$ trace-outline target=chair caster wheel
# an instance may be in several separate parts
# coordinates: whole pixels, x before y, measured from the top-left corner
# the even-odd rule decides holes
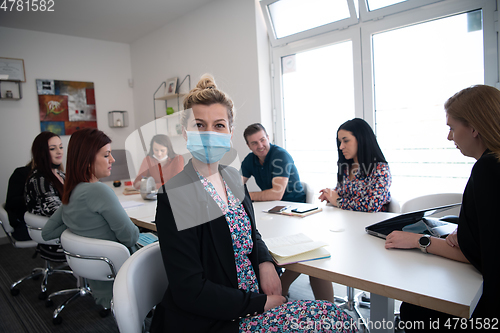
[[[42,292],[38,295],[38,299],[40,300],[44,300],[47,299],[48,295],[47,292]]]
[[[10,290],[12,296],[17,296],[20,292],[20,290],[16,288],[13,288],[11,289]]]
[[[49,299],[45,302],[45,306],[48,307],[54,306],[53,305],[53,301],[50,299]]]
[[[103,309],[99,311],[99,316],[100,314],[101,318],[105,318],[106,317],[110,314],[111,310],[112,309]]]
[[[52,321],[54,325],[60,325],[62,322],[62,317],[60,316],[55,317],[57,318],[53,318],[53,321]]]

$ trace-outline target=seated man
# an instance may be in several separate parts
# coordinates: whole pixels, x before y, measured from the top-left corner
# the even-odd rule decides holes
[[[252,152],[247,155],[243,161],[241,167],[243,183],[246,183],[251,176],[254,176],[257,184],[262,191],[258,192],[250,192],[252,201],[270,201],[279,200],[297,202],[306,202],[306,195],[299,178],[298,171],[290,154],[284,149],[269,142],[269,137],[264,127],[258,122],[247,127],[244,132],[244,137],[248,146]]]

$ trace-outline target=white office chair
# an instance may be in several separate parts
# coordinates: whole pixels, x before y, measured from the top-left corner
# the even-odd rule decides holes
[[[168,285],[168,281],[163,264],[159,243],[156,242],[141,249],[133,254],[125,263],[120,270],[114,283],[113,291],[112,310],[121,333],[140,333],[143,331],[144,321],[149,311],[157,304],[161,301]]]
[[[401,207],[401,213],[405,213],[420,210],[449,204],[460,203],[462,202],[462,193],[439,193],[437,194],[433,194],[420,196],[409,200],[403,203]],[[442,217],[448,215],[453,215],[458,216],[460,212],[460,205],[449,210],[435,214],[433,217]]]
[[[301,183],[305,193],[306,193],[306,203],[314,203],[316,198],[315,195],[314,190],[308,183],[301,181]]]
[[[57,255],[51,256],[45,254],[42,248],[37,250],[45,261],[45,268],[34,268],[31,273],[31,274],[24,277],[15,282],[11,286],[11,294],[15,296],[21,291],[16,287],[23,281],[41,276],[43,277],[41,284],[41,291],[37,298],[42,300],[47,298],[47,285],[49,276],[55,273],[72,274],[70,270],[61,269],[67,266],[63,256],[57,257]],[[42,240],[41,231],[48,219],[47,217],[37,215],[26,212],[24,217],[27,225],[29,234],[35,244],[59,246],[59,239],[56,239],[48,241]],[[64,263],[58,267],[54,268],[52,266],[53,262],[58,263]]]
[[[397,199],[392,196],[388,206],[388,212],[395,213],[401,213],[401,204]]]
[[[127,247],[120,243],[112,241],[90,238],[77,235],[67,229],[61,234],[61,243],[65,253],[67,262],[73,271],[79,278],[79,287],[75,289],[66,290],[50,294],[47,300],[48,304],[52,304],[52,297],[65,294],[74,293],[71,297],[54,310],[53,315],[53,324],[60,324],[62,320],[60,313],[68,304],[80,296],[91,295],[92,292],[88,284],[87,279],[103,281],[113,281],[124,262],[130,257],[130,253]]]
[[[11,225],[9,220],[7,211],[5,209],[5,203],[0,206],[0,225],[1,225],[4,232],[7,236],[9,240],[13,247],[18,248],[25,248],[36,247],[38,243],[33,240],[21,241],[17,241],[17,240],[13,238],[12,233],[14,232],[14,228]]]

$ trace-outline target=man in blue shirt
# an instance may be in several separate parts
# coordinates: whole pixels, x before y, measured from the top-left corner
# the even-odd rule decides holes
[[[297,202],[306,202],[306,195],[301,183],[297,169],[291,156],[286,150],[269,142],[269,137],[265,129],[260,123],[249,125],[243,133],[248,146],[252,152],[247,155],[243,161],[241,167],[243,182],[246,183],[251,176],[254,176],[257,184],[262,191],[258,192],[250,192],[252,201],[272,201],[279,200]]]

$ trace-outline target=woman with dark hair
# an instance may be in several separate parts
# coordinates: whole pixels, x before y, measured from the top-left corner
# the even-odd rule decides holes
[[[338,162],[337,186],[333,190],[328,188],[322,189],[319,199],[328,202],[337,207],[348,210],[371,212],[386,211],[391,198],[389,190],[392,180],[388,164],[379,146],[373,131],[366,121],[358,117],[341,124],[337,132]]]
[[[86,237],[113,241],[121,243],[128,247],[131,253],[137,249],[135,245],[139,236],[138,228],[133,224],[121,205],[113,190],[98,180],[111,174],[111,166],[115,160],[111,154],[111,139],[104,133],[96,129],[86,128],[75,132],[71,137],[68,147],[67,169],[66,180],[62,201],[63,205],[54,213],[42,230],[42,237],[47,240],[60,237],[63,231],[68,228],[75,234]],[[104,307],[103,316],[109,313],[113,281],[98,281],[88,280],[96,303]]]
[[[150,144],[150,150],[148,154],[144,159],[141,165],[137,176],[134,182],[134,187],[139,189],[143,178],[152,177],[155,179],[156,187],[157,189],[181,171],[184,166],[184,160],[182,156],[175,153],[170,139],[167,135],[159,134],[153,137]]]
[[[43,131],[34,139],[31,150],[32,154],[32,171],[26,182],[25,189],[25,198],[27,211],[33,214],[44,216],[50,216],[58,209],[61,204],[61,198],[63,191],[63,186],[65,179],[65,175],[62,169],[62,160],[64,155],[62,142],[59,136],[51,132]]]

